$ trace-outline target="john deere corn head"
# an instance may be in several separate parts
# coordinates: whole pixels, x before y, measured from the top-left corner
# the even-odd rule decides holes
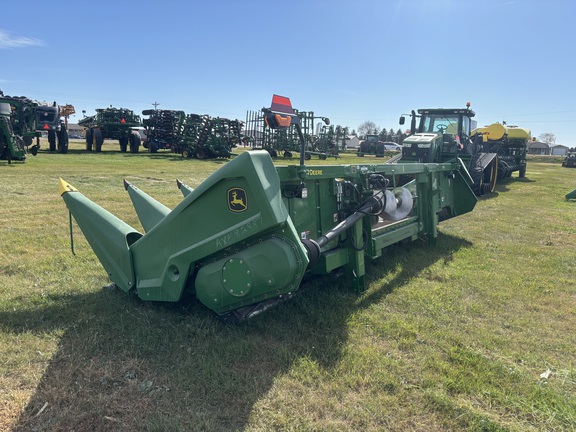
[[[457,158],[443,162],[366,165],[335,165],[305,166],[304,161],[305,140],[289,99],[274,95],[271,108],[262,109],[269,128],[280,129],[294,126],[301,139],[300,161],[298,165],[275,167],[268,152],[261,150],[244,152],[219,169],[194,189],[177,183],[185,198],[171,210],[125,180],[125,185],[145,232],[140,232],[91,201],[61,178],[59,189],[62,198],[111,279],[121,290],[134,292],[143,300],[177,302],[188,289],[204,305],[219,315],[240,320],[251,317],[296,293],[306,275],[319,275],[340,271],[349,279],[351,288],[361,289],[364,283],[365,261],[380,257],[384,249],[397,242],[427,237],[432,243],[437,236],[437,222],[470,212],[478,201],[470,187],[472,180]]]

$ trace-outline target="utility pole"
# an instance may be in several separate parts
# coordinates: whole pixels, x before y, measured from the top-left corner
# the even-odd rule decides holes
[[[155,107],[155,111],[156,110],[158,105],[161,105],[157,102],[155,102],[151,104]]]

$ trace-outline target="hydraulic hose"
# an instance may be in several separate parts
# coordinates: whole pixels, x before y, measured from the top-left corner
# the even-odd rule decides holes
[[[364,205],[363,205],[339,224],[337,225],[331,230],[319,237],[316,242],[320,248],[324,246],[339,236],[343,232],[350,228],[367,214],[378,214],[385,206],[384,199],[385,201],[385,196],[378,197],[374,195],[367,200]]]

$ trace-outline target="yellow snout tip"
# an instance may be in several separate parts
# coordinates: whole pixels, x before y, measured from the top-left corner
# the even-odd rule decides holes
[[[77,189],[72,186],[65,181],[61,178],[59,180],[59,193],[61,196],[65,193],[70,192],[77,192]]]

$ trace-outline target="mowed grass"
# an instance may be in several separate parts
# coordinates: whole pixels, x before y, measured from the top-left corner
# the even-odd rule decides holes
[[[140,230],[140,226],[122,182],[124,177],[171,208],[182,199],[174,179],[195,186],[226,161],[183,160],[175,154],[120,154],[117,144],[106,143],[103,154],[85,154],[79,141],[66,156],[43,151],[23,164],[0,165],[0,429],[30,431],[108,430],[113,431],[312,431],[449,431],[567,431],[576,429],[576,202],[565,201],[564,195],[576,188],[576,170],[561,168],[559,158],[530,158],[526,179],[508,178],[494,193],[480,199],[474,212],[442,223],[435,247],[422,240],[389,248],[382,258],[367,264],[367,290],[357,296],[340,277],[325,277],[308,282],[299,296],[238,327],[222,324],[213,314],[191,300],[176,304],[146,303],[108,287],[109,280],[78,228],[74,225],[75,255],[70,252],[68,212],[57,190],[58,177],[64,178],[88,197]],[[307,164],[380,163],[383,159],[350,155],[341,159],[311,160]]]

